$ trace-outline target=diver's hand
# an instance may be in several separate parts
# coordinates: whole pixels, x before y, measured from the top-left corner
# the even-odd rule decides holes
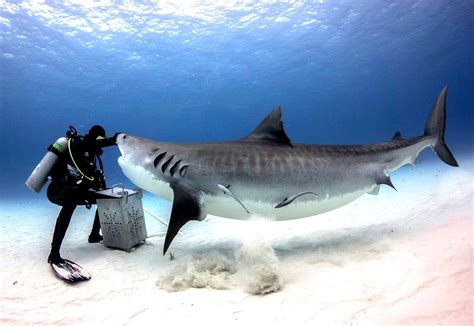
[[[113,139],[113,143],[116,144],[117,138],[117,136],[122,132],[118,132],[114,134],[111,138]]]

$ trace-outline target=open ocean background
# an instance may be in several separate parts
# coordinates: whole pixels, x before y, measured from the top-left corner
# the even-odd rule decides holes
[[[162,1],[100,0],[0,0],[0,293],[0,325],[139,325],[160,324],[255,325],[473,325],[473,306],[474,129],[474,0],[316,0],[312,1],[244,0],[166,0]],[[72,125],[83,135],[95,124],[103,125],[111,137],[116,131],[168,142],[206,142],[232,140],[247,136],[277,104],[282,107],[284,126],[293,143],[358,144],[389,141],[397,130],[406,138],[423,135],[425,123],[438,93],[448,84],[446,141],[461,167],[446,166],[430,149],[421,154],[415,167],[407,166],[390,175],[397,191],[383,185],[378,196],[365,195],[345,206],[312,218],[275,222],[254,215],[249,222],[209,216],[203,221],[186,223],[164,257],[162,250],[172,203],[146,192],[143,198],[147,236],[145,243],[130,252],[109,249],[104,243],[87,243],[95,211],[77,207],[61,248],[61,256],[79,263],[93,275],[90,281],[71,286],[57,279],[46,262],[59,208],[46,199],[46,187],[37,195],[23,184],[51,145]],[[120,182],[134,188],[117,165],[118,148],[106,148],[103,157],[108,185]],[[132,228],[129,218],[115,219],[118,224]]]
[[[282,106],[285,130],[294,143],[348,144],[371,143],[388,140],[399,129],[405,138],[420,135],[435,98],[444,85],[449,85],[446,141],[461,165],[474,153],[474,133],[473,2],[468,0],[358,1],[327,0],[311,1],[78,1],[0,1],[0,129],[2,197],[45,198],[45,190],[38,196],[24,186],[24,182],[51,144],[73,124],[82,135],[94,124],[102,124],[110,136],[118,131],[158,140],[182,142],[203,142],[244,138],[277,104]],[[118,148],[106,149],[103,158],[109,184],[127,181],[117,164]],[[428,150],[420,160],[438,160]]]

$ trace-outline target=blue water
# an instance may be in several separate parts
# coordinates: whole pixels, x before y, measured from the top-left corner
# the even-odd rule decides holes
[[[236,139],[245,136],[277,105],[281,105],[286,132],[294,143],[352,144],[386,141],[399,129],[405,137],[420,135],[435,97],[444,85],[449,85],[446,141],[458,159],[473,153],[474,133],[473,5],[472,1],[433,0],[393,1],[213,1],[207,0],[154,2],[70,0],[59,3],[54,1],[0,1],[0,87],[0,131],[2,196],[17,195],[30,198],[35,196],[23,183],[51,143],[64,134],[70,124],[84,134],[92,124],[102,124],[110,134],[120,131],[163,141],[193,142]],[[126,181],[117,164],[118,149],[106,149],[104,160],[109,183]],[[430,152],[421,159],[436,159]]]

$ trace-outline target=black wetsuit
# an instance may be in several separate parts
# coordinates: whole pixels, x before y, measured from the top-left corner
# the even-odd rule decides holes
[[[86,176],[93,179],[92,181],[82,176],[76,168],[68,149],[59,155],[60,158],[52,170],[51,175],[52,181],[48,187],[47,194],[49,200],[54,203],[62,207],[57,219],[51,246],[51,253],[48,259],[51,263],[61,260],[59,251],[73,213],[78,205],[87,205],[87,208],[96,203],[98,196],[92,189],[97,190],[106,188],[106,186],[102,171],[102,163],[99,156],[102,154],[101,148],[111,146],[115,144],[115,137],[96,140],[87,135],[83,138],[76,138],[70,141],[71,147],[72,155],[77,166]],[[96,211],[92,230],[89,238],[89,242],[98,242],[100,227],[97,209]],[[100,169],[98,169],[96,163],[98,160]]]

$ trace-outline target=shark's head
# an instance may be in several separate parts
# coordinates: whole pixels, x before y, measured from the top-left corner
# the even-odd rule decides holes
[[[147,140],[137,137],[121,133],[117,137],[116,142],[121,154],[118,160],[119,165],[126,176],[133,182],[137,184],[136,176],[138,171],[144,171],[148,169],[150,161],[150,150],[151,146]]]
[[[117,137],[116,142],[121,153],[121,155],[118,159],[118,163],[126,177],[136,185],[141,188],[165,198],[169,198],[171,195],[171,189],[162,181],[161,175],[155,171],[157,171],[153,164],[154,157],[156,156],[157,146],[156,142],[138,137],[133,136],[121,133]]]
[[[117,137],[116,142],[121,154],[121,155],[118,159],[119,166],[120,166],[123,172],[132,182],[136,183],[136,180],[134,180],[133,176],[136,175],[137,170],[145,168],[146,159],[144,156],[146,150],[145,150],[136,137],[121,133]]]
[[[119,157],[119,164],[123,169],[125,165],[129,165],[131,162],[135,165],[142,163],[137,160],[139,158],[143,158],[143,154],[145,153],[146,149],[144,145],[144,141],[137,137],[132,136],[122,133],[117,136],[116,143],[119,149],[122,156]]]

